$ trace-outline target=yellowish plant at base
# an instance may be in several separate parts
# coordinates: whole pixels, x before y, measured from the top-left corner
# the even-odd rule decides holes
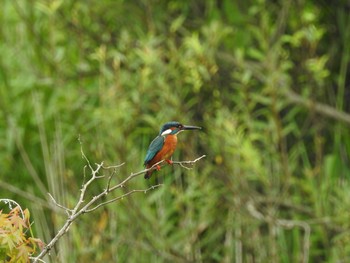
[[[14,207],[16,208],[11,209],[9,213],[4,213],[0,209],[0,259],[9,262],[15,262],[19,263],[24,262],[29,262],[30,256],[36,253],[38,248],[42,248],[44,244],[41,240],[33,237],[31,229],[30,218],[30,214],[28,209],[23,210],[18,206]]]

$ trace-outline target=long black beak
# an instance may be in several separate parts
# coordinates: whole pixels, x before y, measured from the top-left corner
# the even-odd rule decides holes
[[[195,126],[184,125],[182,129],[183,130],[190,130],[203,129],[201,127]]]

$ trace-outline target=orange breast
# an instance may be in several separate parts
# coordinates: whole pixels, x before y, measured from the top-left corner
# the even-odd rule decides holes
[[[156,163],[163,160],[169,160],[173,154],[176,148],[177,142],[177,136],[175,135],[167,135],[165,139],[165,141],[163,147],[155,156],[147,165],[146,167],[148,168],[152,166]]]

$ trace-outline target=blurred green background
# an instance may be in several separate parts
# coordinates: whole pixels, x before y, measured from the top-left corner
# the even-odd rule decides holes
[[[160,182],[165,185],[146,194],[138,193],[81,217],[45,260],[53,262],[350,262],[350,132],[350,89],[349,85],[350,33],[350,1],[262,0],[215,1],[159,0],[85,0],[1,0],[0,15],[0,198],[12,198],[31,211],[35,235],[48,243],[66,219],[65,213],[53,205],[46,193],[51,193],[62,206],[73,207],[78,198],[86,162],[81,158],[79,136],[85,153],[92,163],[118,164],[125,162],[113,180],[114,185],[130,174],[143,169],[143,159],[150,141],[156,136],[162,123],[172,120],[203,127],[203,131],[181,133],[174,160],[190,160],[206,153],[206,158],[198,162],[191,171],[178,166],[165,167],[148,181],[141,176],[131,181],[124,190],[111,194],[106,200],[133,189],[143,189]],[[106,181],[101,178],[89,191],[89,197],[103,191]]]

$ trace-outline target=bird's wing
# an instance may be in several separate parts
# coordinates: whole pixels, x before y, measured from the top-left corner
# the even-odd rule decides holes
[[[152,160],[157,153],[161,150],[164,144],[164,137],[162,136],[157,136],[151,143],[146,154],[145,160],[144,161],[144,165],[145,165]]]

